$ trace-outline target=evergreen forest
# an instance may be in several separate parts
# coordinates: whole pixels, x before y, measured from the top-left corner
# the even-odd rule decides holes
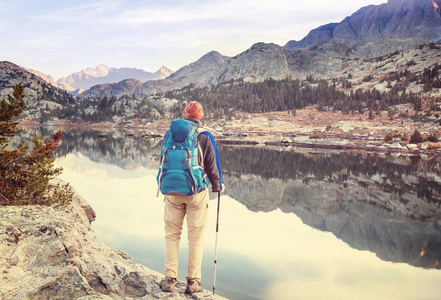
[[[253,113],[276,111],[287,111],[294,114],[296,109],[301,109],[310,105],[316,105],[319,111],[329,110],[342,112],[346,114],[358,114],[363,113],[367,110],[375,112],[386,111],[392,106],[402,104],[412,104],[416,111],[422,111],[423,100],[418,94],[406,91],[406,86],[412,82],[423,84],[425,91],[441,87],[441,81],[439,77],[440,65],[436,64],[431,68],[427,68],[419,74],[412,73],[407,70],[395,73],[381,79],[380,82],[387,81],[387,88],[384,92],[374,88],[370,90],[352,89],[351,74],[341,80],[334,79],[329,83],[324,80],[317,80],[310,76],[303,80],[292,80],[288,79],[280,80],[268,79],[262,82],[254,83],[242,80],[230,81],[216,86],[198,87],[191,85],[178,90],[166,93],[165,97],[178,99],[182,103],[171,110],[175,114],[179,114],[182,110],[186,101],[197,101],[202,104],[211,117],[216,118],[223,116],[231,117],[234,111]],[[439,103],[433,100],[429,104],[432,111],[440,110]],[[368,75],[362,80],[368,82],[374,80],[373,75]]]

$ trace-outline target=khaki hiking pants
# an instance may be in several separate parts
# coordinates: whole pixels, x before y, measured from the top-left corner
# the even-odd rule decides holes
[[[208,203],[209,197],[208,188],[193,196],[165,196],[164,216],[166,245],[165,250],[165,276],[177,278],[178,267],[179,245],[183,225],[184,217],[187,216],[187,228],[189,252],[188,257],[188,270],[187,279],[192,279],[201,280],[201,267],[203,252],[203,243],[208,215]]]

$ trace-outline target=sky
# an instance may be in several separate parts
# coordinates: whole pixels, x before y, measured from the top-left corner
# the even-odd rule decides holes
[[[205,54],[214,50],[226,56],[236,56],[258,42],[273,43],[283,46],[290,40],[299,40],[306,36],[310,30],[331,22],[339,22],[362,7],[373,4],[378,6],[388,0],[210,0],[62,0],[0,0],[0,61],[8,61],[50,75],[56,80],[87,68],[103,64],[115,68],[128,67],[142,69],[149,72],[155,72],[164,65],[174,71],[197,60]]]

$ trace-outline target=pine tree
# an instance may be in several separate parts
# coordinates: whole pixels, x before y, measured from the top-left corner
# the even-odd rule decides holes
[[[19,123],[12,119],[19,116],[23,111],[26,107],[24,100],[24,95],[25,97],[23,86],[19,83],[15,88],[12,95],[7,95],[7,100],[3,99],[0,103],[0,145],[1,149],[5,148],[7,144],[7,138],[15,135],[21,131],[16,128]]]
[[[409,143],[412,143],[417,144],[423,142],[424,140],[421,134],[418,129],[415,129],[414,133],[412,134],[410,138]]]
[[[65,205],[71,202],[73,193],[69,184],[63,185],[49,185],[49,181],[57,176],[61,173],[62,169],[53,167],[54,160],[52,151],[56,150],[62,135],[61,131],[57,132],[51,139],[42,142],[38,136],[35,136],[33,140],[34,146],[33,151],[29,153],[29,146],[22,142],[17,149],[12,151],[6,149],[9,144],[9,139],[21,131],[17,129],[18,122],[14,121],[14,117],[18,117],[26,107],[24,103],[25,94],[22,84],[17,84],[12,94],[7,96],[7,100],[3,99],[0,103],[0,205],[53,205]]]

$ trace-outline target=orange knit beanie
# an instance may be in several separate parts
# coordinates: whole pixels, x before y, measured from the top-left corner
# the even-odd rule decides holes
[[[201,120],[203,116],[203,109],[200,103],[199,103],[195,101],[190,101],[186,106],[184,110],[184,115],[183,113],[184,118],[192,118],[196,119]]]

